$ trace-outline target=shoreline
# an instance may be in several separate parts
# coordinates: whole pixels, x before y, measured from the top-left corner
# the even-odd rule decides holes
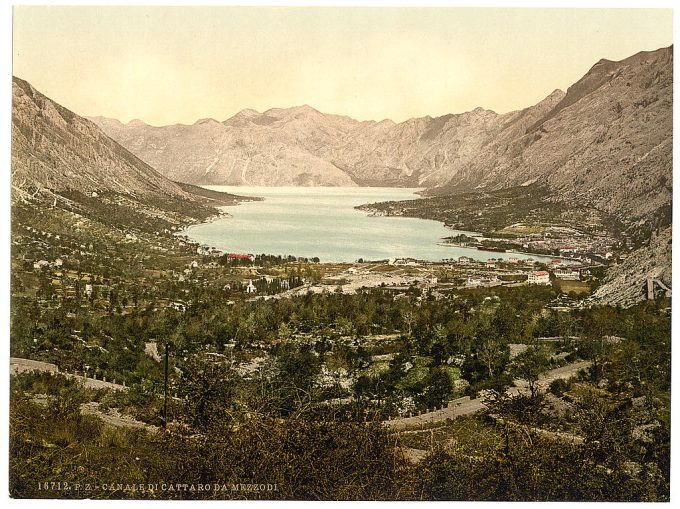
[[[527,256],[540,258],[551,259],[558,258],[567,260],[568,258],[550,255],[528,252],[527,252],[508,249],[502,252],[497,252],[500,255],[509,253],[522,255]],[[494,251],[489,251],[479,250],[475,248],[468,246],[461,246],[456,244],[446,243],[438,243],[438,245],[446,247],[450,247],[462,249],[469,249],[477,251],[481,251],[489,253],[497,253]]]
[[[227,217],[234,217],[226,210],[230,207],[238,206],[242,203],[260,201],[264,201],[265,197],[238,195],[232,195],[237,199],[231,203],[214,204],[213,206],[217,213],[207,217],[203,220],[197,220],[190,223],[180,231],[175,233],[175,235],[185,235],[194,227],[205,224],[210,224],[220,219]]]
[[[223,211],[218,208],[220,212],[211,216],[210,216],[203,220],[197,220],[189,224],[181,230],[174,233],[175,236],[185,235],[193,228],[205,224],[210,224],[222,218],[227,217],[234,217],[226,211]]]

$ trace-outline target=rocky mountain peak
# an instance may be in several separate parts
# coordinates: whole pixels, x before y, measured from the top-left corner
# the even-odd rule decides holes
[[[228,121],[234,119],[247,119],[259,116],[262,114],[257,111],[253,109],[247,108],[240,111],[225,121]]]
[[[264,116],[273,117],[282,120],[290,120],[295,119],[302,120],[318,118],[325,116],[321,112],[310,106],[305,104],[305,105],[298,106],[287,108],[272,108],[264,112]]]
[[[221,122],[218,121],[213,118],[204,118],[196,121],[193,125],[213,125],[217,126],[222,125]]]

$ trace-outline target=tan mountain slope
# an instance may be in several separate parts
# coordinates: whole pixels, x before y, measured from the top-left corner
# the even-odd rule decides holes
[[[466,174],[451,179],[447,185],[433,191],[437,194],[450,194],[464,189],[505,187],[533,181],[547,184],[557,199],[577,203],[585,203],[628,220],[668,224],[672,194],[672,62],[673,52],[671,47],[651,52],[642,52],[620,62],[601,61],[567,91],[566,95],[549,112],[516,138],[492,143],[496,150],[482,152]]]
[[[12,141],[12,183],[14,190],[21,195],[31,189],[44,188],[55,190],[73,189],[81,192],[106,191],[174,196],[180,198],[188,199],[190,195],[108,137],[92,122],[73,113],[40,93],[24,80],[13,78]]]
[[[13,213],[29,223],[36,208],[53,210],[53,217],[64,217],[63,212],[95,222],[113,229],[157,231],[204,219],[218,212],[213,206],[236,202],[237,197],[223,193],[214,193],[208,196],[204,192],[172,182],[103,133],[95,124],[61,106],[36,90],[24,80],[13,77],[12,141],[11,160]]]

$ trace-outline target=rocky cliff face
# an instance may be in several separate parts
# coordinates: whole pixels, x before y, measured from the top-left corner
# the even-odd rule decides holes
[[[323,114],[308,106],[269,110],[263,113],[246,110],[223,122],[210,119],[199,120],[195,124],[154,127],[137,120],[125,124],[102,117],[91,117],[107,134],[171,179],[199,184],[304,185],[383,185],[431,187],[448,182],[451,178],[464,172],[494,139],[513,139],[553,107],[565,94],[557,91],[539,104],[521,111],[502,115],[480,108],[463,114],[413,119],[397,124],[389,120],[361,122],[342,116]]]
[[[223,122],[210,119],[199,120],[195,124],[154,127],[135,119],[127,124],[102,117],[91,117],[107,134],[171,179],[199,184],[262,185],[375,185],[414,186],[431,187],[443,184],[466,171],[493,140],[515,138],[549,111],[563,96],[563,92],[557,91],[539,104],[521,111],[502,115],[480,108],[463,114],[413,119],[397,124],[389,120],[361,122],[342,116],[323,114],[308,106],[269,110],[263,113],[246,110]]]
[[[621,264],[610,269],[603,284],[595,293],[592,298],[597,302],[627,307],[647,298],[647,278],[657,279],[668,287],[672,287],[672,230],[670,226],[651,236],[649,245],[635,251]]]
[[[650,52],[642,52],[620,62],[600,61],[539,119],[524,130],[515,131],[505,140],[494,139],[489,150],[483,151],[468,170],[452,177],[446,185],[431,191],[435,194],[450,194],[464,189],[479,188],[496,188],[536,181],[547,185],[559,200],[575,203],[586,203],[630,222],[640,221],[669,224],[672,193],[672,47]]]
[[[124,125],[116,121],[99,117],[91,119],[109,135],[171,179],[195,184],[272,185],[355,185],[350,177],[331,162],[318,155],[327,144],[343,135],[347,125],[356,122],[342,117],[326,116],[307,106],[285,110],[270,110],[262,114],[246,109],[223,123],[212,119],[199,120],[194,124],[153,127],[136,120]]]
[[[36,189],[63,190],[77,190],[84,193],[102,191],[173,196],[187,200],[191,196],[104,134],[98,127],[88,120],[75,114],[41,94],[25,81],[13,77],[12,142],[11,162],[13,190],[19,196]]]
[[[218,197],[193,192],[190,187],[183,188],[165,177],[103,133],[94,123],[77,115],[41,94],[25,81],[13,77],[12,141],[11,160],[12,203],[26,210],[36,207],[60,208],[115,229],[126,228],[139,230],[175,226],[196,220],[201,220],[217,213],[215,205],[235,202],[237,197],[220,192]]]

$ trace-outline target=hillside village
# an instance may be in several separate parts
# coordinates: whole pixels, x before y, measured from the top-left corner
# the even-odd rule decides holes
[[[245,294],[271,295],[286,291],[291,295],[307,292],[343,291],[353,293],[368,288],[380,287],[397,293],[404,292],[413,287],[442,291],[457,289],[532,284],[550,284],[554,281],[583,281],[581,285],[572,284],[569,288],[578,288],[577,293],[588,293],[597,281],[592,272],[602,274],[606,264],[579,264],[575,249],[561,250],[570,258],[554,258],[547,262],[513,256],[493,258],[485,261],[475,261],[472,257],[463,256],[440,263],[425,262],[412,259],[398,259],[350,264],[323,264],[323,277],[314,273],[315,262],[306,263],[306,274],[312,274],[308,281],[302,274],[298,260],[293,257],[289,259],[294,270],[283,259],[277,266],[268,261],[263,268],[262,257],[251,254],[229,253],[190,241],[185,235],[178,237],[177,247],[185,268],[174,267],[167,270],[147,270],[136,280],[136,300],[142,294],[154,295],[160,293],[159,284],[179,285],[180,292],[196,285],[202,286],[221,284],[226,295]],[[112,295],[119,295],[115,289],[123,279],[97,273],[95,266],[104,267],[93,260],[113,254],[118,250],[100,246],[78,244],[70,237],[65,238],[25,225],[22,232],[12,239],[17,259],[36,279],[40,305],[49,307],[53,300],[86,300],[96,309],[110,309]],[[186,302],[156,298],[153,306],[186,308]],[[157,253],[169,253],[164,241],[158,241],[147,247]],[[137,233],[125,233],[125,242],[129,247],[140,243]],[[152,255],[136,256],[141,264]],[[115,255],[111,260],[123,264],[124,258]],[[122,312],[134,306],[127,299]]]

